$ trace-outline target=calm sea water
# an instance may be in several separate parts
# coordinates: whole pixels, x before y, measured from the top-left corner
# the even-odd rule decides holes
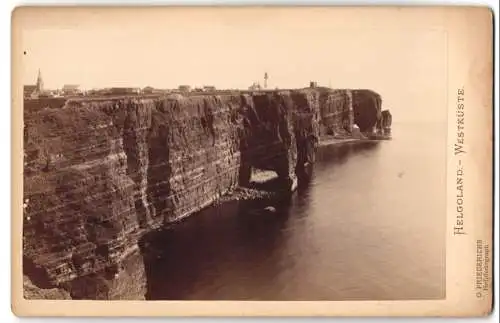
[[[380,300],[445,298],[445,128],[439,125],[419,124],[393,124],[393,140],[372,144],[356,144],[339,148],[327,147],[320,149],[312,180],[309,186],[296,192],[288,203],[276,206],[277,213],[261,213],[245,211],[235,203],[206,210],[151,240],[163,254],[161,258],[145,261],[148,280],[148,299],[219,300]]]

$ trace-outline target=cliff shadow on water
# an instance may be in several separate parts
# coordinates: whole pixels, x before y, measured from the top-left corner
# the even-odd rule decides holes
[[[256,298],[243,288],[238,293],[238,281],[252,279],[252,271],[255,266],[262,267],[270,277],[284,270],[276,259],[276,254],[286,249],[287,236],[296,217],[307,216],[307,214],[297,214],[297,205],[308,204],[310,186],[308,181],[299,185],[297,191],[291,195],[253,200],[229,200],[218,205],[210,206],[184,220],[163,229],[148,233],[140,239],[139,244],[143,257],[146,276],[146,300],[240,299],[274,299],[265,293]],[[342,164],[354,155],[378,148],[377,142],[358,142],[326,147],[319,147],[316,154],[316,162],[310,177],[314,179],[314,170]]]
[[[372,151],[379,148],[380,141],[370,141],[360,141],[348,142],[338,145],[318,147],[316,153],[316,163],[313,168],[329,167],[332,164],[343,164],[353,155]]]

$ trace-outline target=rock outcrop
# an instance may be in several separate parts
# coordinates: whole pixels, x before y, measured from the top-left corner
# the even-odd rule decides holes
[[[362,90],[352,90],[352,100],[354,116],[354,122],[359,128],[361,132],[366,133],[374,131],[378,120],[381,118],[381,112],[382,100],[380,95],[374,91],[370,90],[360,89]]]
[[[28,277],[24,276],[23,279],[23,285],[25,298],[30,299],[59,299],[57,300],[71,299],[71,298],[68,292],[62,289],[54,288],[41,289],[40,287],[36,286],[32,283]]]
[[[306,166],[314,162],[315,145],[323,134],[348,134],[357,117],[362,129],[370,128],[380,108],[378,97],[345,90],[327,91],[305,89],[301,90],[247,94],[183,96],[86,99],[69,101],[61,108],[25,109],[24,148],[24,222],[23,233],[24,271],[34,284],[44,289],[63,290],[76,299],[138,299],[145,295],[144,267],[137,241],[146,233],[179,220],[205,207],[235,187],[247,185],[253,168],[277,172],[281,187],[289,191],[293,182],[307,175]],[[358,100],[361,94],[369,98],[373,107]],[[25,297],[35,297],[42,293],[29,292]]]
[[[392,115],[389,110],[383,110],[381,113],[381,118],[378,120],[377,125],[377,131],[381,134],[386,136],[390,136],[391,134],[392,119]]]

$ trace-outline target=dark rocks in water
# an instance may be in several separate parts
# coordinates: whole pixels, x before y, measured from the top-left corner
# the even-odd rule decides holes
[[[267,215],[276,214],[277,211],[275,207],[271,206],[267,206],[263,208],[261,207],[256,206],[256,207],[248,209],[246,213],[255,216],[263,216]]]
[[[269,213],[274,213],[276,212],[276,208],[272,206],[268,206],[264,208],[265,211]]]

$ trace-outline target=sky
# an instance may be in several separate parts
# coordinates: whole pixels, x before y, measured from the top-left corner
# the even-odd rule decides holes
[[[405,113],[407,119],[422,118],[430,120],[446,120],[446,36],[439,24],[439,14],[433,16],[404,12],[358,12],[353,16],[352,11],[332,10],[314,10],[310,11],[269,9],[268,11],[233,9],[184,11],[166,10],[105,11],[32,13],[24,15],[21,20],[22,48],[26,53],[22,58],[22,80],[24,84],[34,84],[40,68],[46,88],[59,88],[66,84],[77,84],[86,89],[103,87],[122,86],[173,88],[185,83],[194,86],[213,85],[219,88],[248,88],[254,81],[263,84],[264,72],[269,74],[268,87],[293,88],[308,86],[310,81],[335,88],[370,88],[382,94],[385,107],[394,110],[427,110],[428,117],[420,113]],[[424,16],[432,22],[425,23]]]

